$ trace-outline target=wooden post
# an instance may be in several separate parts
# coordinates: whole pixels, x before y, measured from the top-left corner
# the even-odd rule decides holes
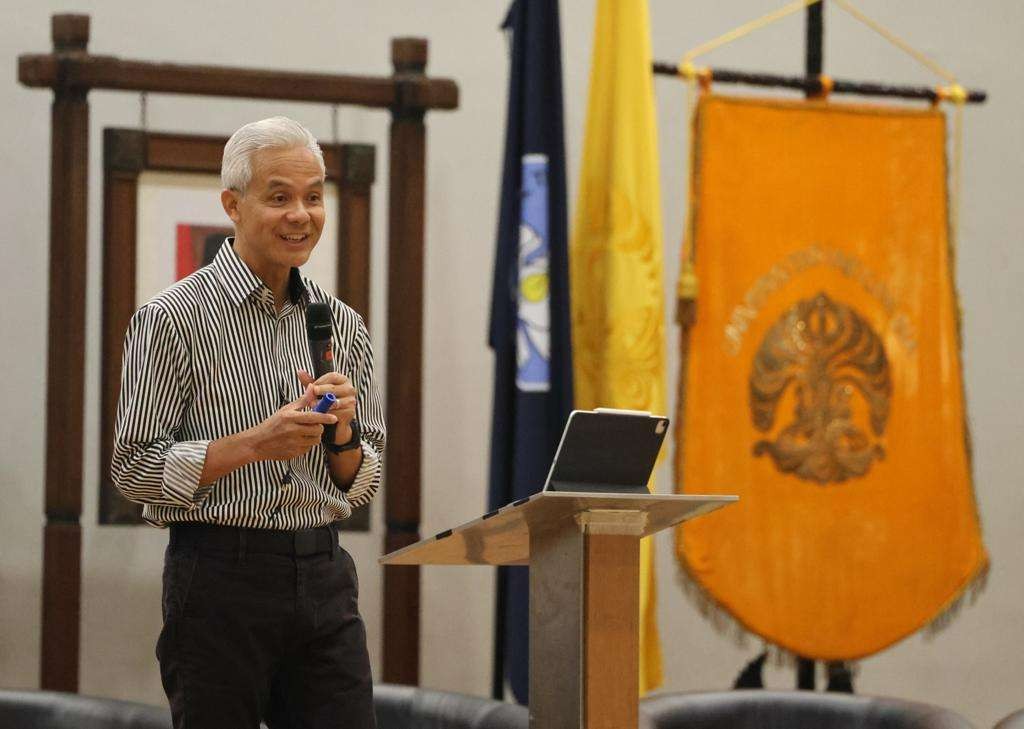
[[[416,97],[416,85],[423,76],[427,61],[427,42],[421,39],[401,38],[392,41],[392,60],[397,87],[396,102],[391,111],[389,181],[388,335],[387,402],[388,439],[385,492],[385,552],[391,552],[420,540],[421,496],[422,381],[425,148],[424,107]],[[418,566],[394,566],[385,568],[383,596],[384,610],[383,637],[383,681],[416,686],[419,675],[419,653],[420,575]]]
[[[370,283],[371,192],[375,178],[375,149],[372,145],[360,144],[344,144],[340,146],[341,158],[341,175],[338,181],[339,202],[337,280],[339,297],[358,312],[369,327]]]
[[[105,129],[103,137],[103,254],[102,305],[101,386],[99,523],[128,525],[142,523],[140,506],[125,499],[113,485],[110,467],[113,454],[115,421],[121,376],[124,335],[136,307],[136,241],[138,177],[147,164],[146,133],[140,130],[118,129]]]
[[[77,692],[78,685],[79,641],[80,623],[82,467],[84,395],[87,223],[87,189],[89,112],[86,88],[63,83],[55,86],[51,120],[51,167],[49,320],[47,361],[45,503],[42,609],[41,684],[43,689]],[[55,15],[52,20],[53,51],[60,64],[64,57],[85,53],[89,37],[88,15]]]

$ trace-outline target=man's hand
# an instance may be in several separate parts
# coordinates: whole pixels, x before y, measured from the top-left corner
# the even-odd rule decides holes
[[[304,455],[321,441],[324,426],[338,422],[337,415],[330,413],[319,413],[306,409],[313,406],[318,398],[312,386],[304,382],[305,391],[302,397],[282,407],[273,415],[248,432],[256,460],[270,460],[285,461]]]
[[[327,393],[331,393],[336,397],[336,402],[328,412],[337,417],[337,425],[334,442],[338,444],[348,443],[352,434],[350,425],[356,415],[356,389],[345,375],[335,372],[327,373],[314,381],[311,375],[303,370],[296,371],[300,382],[308,393],[311,387],[315,395],[314,403]]]

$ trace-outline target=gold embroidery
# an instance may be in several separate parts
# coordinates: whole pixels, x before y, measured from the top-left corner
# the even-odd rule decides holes
[[[774,426],[776,411],[786,392],[792,390],[795,399],[794,420],[783,428],[775,440],[759,440],[752,449],[756,456],[769,454],[780,471],[822,484],[842,481],[868,473],[874,459],[884,458],[884,448],[856,424],[855,394],[859,393],[867,405],[870,428],[876,437],[882,435],[889,415],[891,384],[888,360],[882,340],[853,308],[831,300],[825,293],[797,302],[769,329],[754,359],[749,385],[750,406],[754,426],[766,434]]]

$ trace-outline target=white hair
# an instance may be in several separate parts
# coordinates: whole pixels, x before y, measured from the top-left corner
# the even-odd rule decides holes
[[[244,194],[246,188],[252,177],[252,157],[259,150],[269,148],[303,147],[310,150],[316,158],[322,174],[325,174],[325,166],[322,152],[317,141],[310,131],[298,122],[283,116],[278,116],[246,124],[237,130],[230,138],[225,146],[222,159],[221,178],[223,188]]]

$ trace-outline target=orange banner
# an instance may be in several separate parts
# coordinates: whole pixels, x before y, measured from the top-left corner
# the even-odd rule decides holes
[[[959,353],[958,315],[948,238],[944,115],[939,111],[708,97],[700,100],[694,128],[691,238],[699,290],[695,323],[683,337],[685,398],[680,399],[676,473],[683,492],[739,494],[739,504],[681,526],[676,543],[682,565],[710,598],[752,632],[800,656],[824,660],[854,659],[875,653],[931,622],[952,605],[988,566],[973,495]]]

